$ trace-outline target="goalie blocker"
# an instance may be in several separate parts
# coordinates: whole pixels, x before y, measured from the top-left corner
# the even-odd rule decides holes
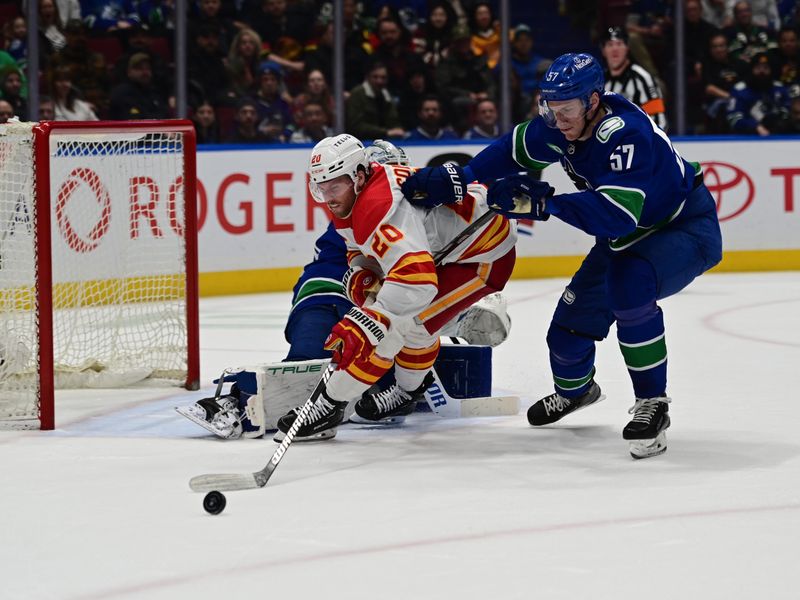
[[[249,366],[227,372],[215,382],[218,386],[214,397],[204,399],[190,407],[176,407],[177,412],[221,438],[260,437],[267,431],[276,430],[278,419],[310,395],[328,364],[328,359],[274,363]],[[491,363],[492,347],[449,343],[451,339],[443,339],[439,356],[434,366],[435,371],[434,382],[425,393],[426,404],[418,409],[432,411],[444,417],[475,416],[495,416],[515,414],[519,411],[519,397],[491,397],[492,372]],[[349,404],[344,418],[349,418],[353,411],[354,402]],[[228,391],[224,391],[224,384],[230,384]]]

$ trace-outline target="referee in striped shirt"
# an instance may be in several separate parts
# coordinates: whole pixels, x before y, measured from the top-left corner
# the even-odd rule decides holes
[[[662,130],[667,131],[667,122],[663,94],[654,76],[638,64],[633,63],[629,55],[628,38],[627,34],[621,27],[610,27],[606,31],[601,41],[601,50],[607,66],[605,73],[605,90],[620,94],[641,107]]]

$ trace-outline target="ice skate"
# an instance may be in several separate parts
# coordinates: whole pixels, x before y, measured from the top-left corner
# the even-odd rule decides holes
[[[407,392],[395,384],[383,391],[375,393],[368,391],[363,394],[361,399],[355,404],[354,413],[350,418],[350,422],[365,424],[395,425],[403,423],[406,417],[414,411],[417,403],[424,400],[424,392],[434,380],[432,374],[428,373],[423,382],[417,389],[411,392]]]
[[[667,448],[665,431],[670,425],[671,421],[668,413],[670,398],[666,397],[657,397],[646,399],[637,399],[634,405],[628,412],[634,415],[630,422],[623,428],[623,439],[630,441],[630,452],[633,458],[638,459],[656,456],[665,452]]]
[[[605,396],[601,393],[600,387],[593,381],[587,391],[576,398],[568,399],[557,393],[552,394],[533,404],[529,409],[527,413],[528,420],[531,425],[538,426],[550,424],[577,410],[603,400]]]
[[[190,406],[174,408],[178,413],[217,436],[224,439],[236,439],[241,437],[243,429],[242,423],[244,416],[238,407],[238,399],[234,394],[224,396],[204,398]]]
[[[348,403],[335,401],[327,396],[324,390],[306,416],[305,420],[295,434],[294,441],[318,441],[334,438],[337,431],[336,427],[343,421],[345,409]],[[287,431],[291,428],[303,406],[292,409],[277,421],[278,429],[273,439],[277,442],[282,441]]]

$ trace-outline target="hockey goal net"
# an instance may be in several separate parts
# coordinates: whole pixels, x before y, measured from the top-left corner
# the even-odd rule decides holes
[[[197,390],[199,374],[195,166],[195,134],[189,121],[77,123],[73,122],[11,123],[0,125],[0,428],[54,428],[54,389],[58,387],[125,387],[147,379],[167,380]]]

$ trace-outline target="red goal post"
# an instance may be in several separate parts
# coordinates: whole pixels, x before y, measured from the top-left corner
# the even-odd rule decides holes
[[[65,387],[127,387],[147,378],[179,383],[189,389],[199,388],[199,338],[196,211],[196,153],[194,128],[188,120],[150,121],[9,123],[0,126],[0,428],[55,428],[55,389]]]

